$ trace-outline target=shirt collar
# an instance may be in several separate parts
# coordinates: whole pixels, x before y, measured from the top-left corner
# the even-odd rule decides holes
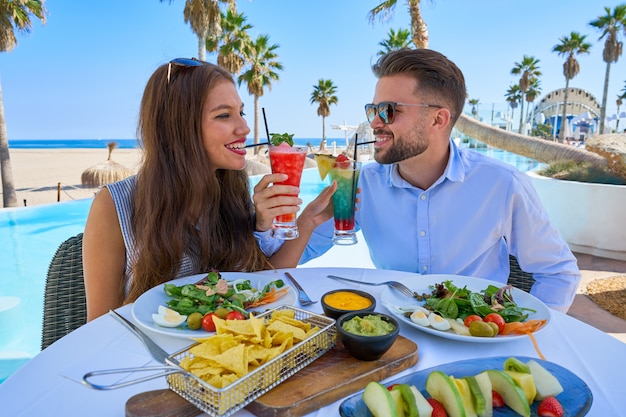
[[[442,176],[435,182],[431,188],[437,185],[447,179],[453,182],[463,181],[465,172],[463,168],[463,162],[461,157],[459,148],[454,141],[450,138],[450,152],[447,166]],[[389,185],[401,188],[412,188],[414,187],[400,176],[399,171],[398,163],[393,163],[387,167],[389,176]]]

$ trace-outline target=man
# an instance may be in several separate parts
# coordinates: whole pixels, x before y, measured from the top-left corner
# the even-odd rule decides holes
[[[459,149],[450,138],[452,129],[463,109],[467,94],[463,75],[457,66],[440,53],[427,49],[405,50],[387,53],[374,65],[373,70],[378,79],[372,104],[365,105],[366,114],[376,138],[374,158],[376,163],[365,164],[359,180],[360,202],[356,215],[357,227],[361,229],[368,245],[372,261],[377,268],[409,271],[425,274],[453,274],[479,277],[505,283],[509,274],[509,254],[515,256],[523,270],[533,274],[536,281],[531,292],[553,309],[566,312],[573,300],[580,277],[575,257],[551,223],[527,175],[507,164],[466,149]],[[300,262],[305,262],[326,252],[332,245],[333,223],[331,219],[316,229]]]

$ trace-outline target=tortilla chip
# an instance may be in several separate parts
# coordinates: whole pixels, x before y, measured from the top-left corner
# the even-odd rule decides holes
[[[274,321],[266,327],[270,333],[276,333],[280,332],[285,333],[292,333],[295,341],[301,341],[305,339],[306,335],[305,331],[298,327],[285,323],[282,321]]]
[[[222,367],[233,372],[240,377],[244,376],[248,371],[248,360],[246,347],[242,344],[237,344],[237,345],[216,356],[211,359]]]

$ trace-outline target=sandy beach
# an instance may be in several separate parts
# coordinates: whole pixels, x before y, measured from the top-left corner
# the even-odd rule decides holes
[[[54,203],[58,201],[67,201],[92,197],[99,189],[83,187],[81,183],[81,174],[87,169],[107,160],[108,156],[108,149],[10,149],[10,155],[14,182],[19,206],[25,205],[29,206]],[[112,154],[112,160],[135,172],[141,163],[141,149],[115,149]],[[59,183],[61,189],[60,196],[58,191]]]
[[[81,180],[82,172],[98,164],[106,162],[108,157],[108,149],[102,149],[10,149],[10,156],[18,206],[31,206],[93,197],[100,188],[83,187]],[[141,163],[142,153],[141,149],[125,149],[117,148],[113,150],[111,159],[136,173]],[[249,148],[247,157],[250,162],[246,169],[250,175],[270,173],[269,162],[263,151],[258,155],[254,156],[254,148]],[[316,166],[314,161],[308,157],[305,168]],[[0,196],[2,191],[0,186]]]

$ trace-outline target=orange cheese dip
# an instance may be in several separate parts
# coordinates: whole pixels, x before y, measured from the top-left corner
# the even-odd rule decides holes
[[[345,310],[359,310],[364,309],[372,305],[371,301],[367,298],[352,292],[344,291],[339,291],[326,295],[324,298],[325,303],[332,307],[336,309]]]

